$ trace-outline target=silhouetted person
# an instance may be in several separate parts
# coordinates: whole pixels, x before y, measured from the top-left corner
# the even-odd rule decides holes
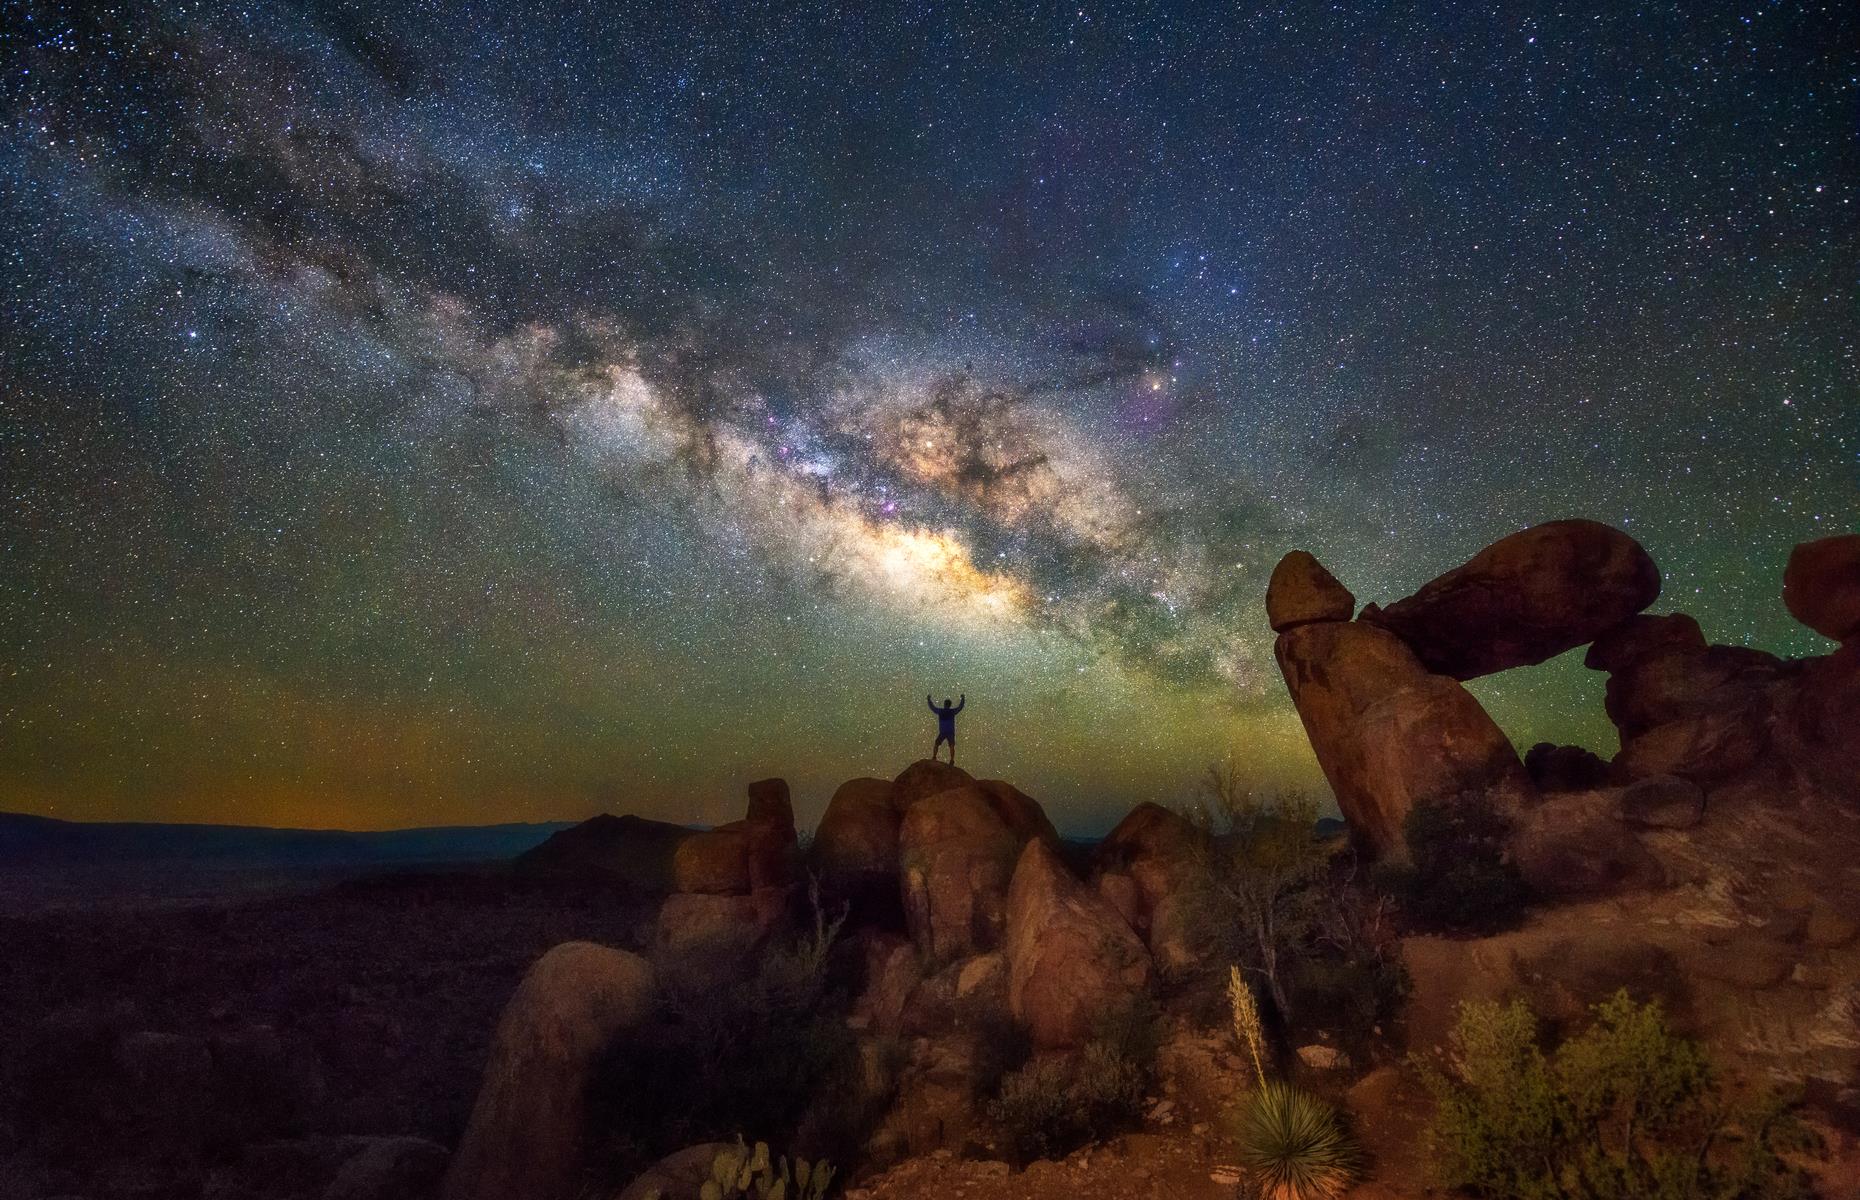
[[[966,705],[966,694],[962,694],[960,702],[953,703],[946,697],[941,706],[937,705],[930,695],[926,695],[926,701],[931,711],[936,714],[938,721],[938,734],[933,746],[932,759],[936,760],[939,748],[945,743],[949,744],[950,752],[949,762],[953,767],[955,756],[955,717]]]

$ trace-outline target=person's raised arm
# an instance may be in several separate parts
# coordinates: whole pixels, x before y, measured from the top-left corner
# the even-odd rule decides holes
[[[938,710],[931,695],[927,694],[926,699],[927,706],[929,707],[932,712],[937,712]]]
[[[956,712],[960,712],[966,705],[966,694],[962,694],[959,699],[959,701],[954,710]]]

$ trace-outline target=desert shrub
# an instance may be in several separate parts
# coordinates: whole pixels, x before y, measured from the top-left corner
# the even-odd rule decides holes
[[[1401,956],[1390,897],[1360,882],[1355,856],[1345,852],[1334,861],[1309,943],[1294,960],[1290,988],[1296,1011],[1304,1023],[1333,1032],[1347,1051],[1358,1058],[1367,1056],[1380,1028],[1399,1020],[1413,984]]]
[[[1803,1179],[1777,1153],[1800,1133],[1774,1099],[1741,1106],[1729,1099],[1697,1044],[1672,1033],[1658,1004],[1637,1004],[1623,991],[1595,1007],[1593,1024],[1546,1056],[1538,1044],[1536,1020],[1522,1002],[1466,1004],[1450,1040],[1446,1068],[1423,1071],[1438,1108],[1430,1131],[1434,1164],[1444,1184],[1498,1200],[1790,1200],[1810,1194]]]
[[[996,1098],[988,1107],[989,1116],[1000,1128],[1010,1152],[1022,1161],[1059,1157],[1082,1145],[1098,1141],[1135,1123],[1142,1114],[1145,1095],[1153,1079],[1155,1059],[1160,1040],[1159,1016],[1153,1001],[1141,998],[1105,1013],[1096,1024],[1093,1038],[1077,1055],[1041,1057],[1002,1076]]]
[[[1107,1137],[1134,1122],[1140,1114],[1147,1077],[1137,1064],[1118,1055],[1108,1043],[1094,1040],[1074,1056],[1041,1057],[1003,1078],[999,1095],[988,1107],[989,1118],[999,1126],[1008,1150],[1020,1161],[1062,1157],[1073,1149]]]
[[[1512,820],[1490,796],[1470,791],[1443,801],[1415,806],[1404,820],[1404,832],[1412,862],[1384,870],[1381,882],[1400,900],[1404,914],[1418,928],[1447,932],[1489,933],[1516,926],[1532,896],[1508,853],[1507,844],[1512,831]]]
[[[1248,1170],[1247,1185],[1253,1196],[1275,1200],[1327,1200],[1341,1194],[1356,1177],[1361,1156],[1327,1104],[1287,1083],[1267,1079],[1265,1067],[1265,1039],[1260,1015],[1250,986],[1238,967],[1230,968],[1228,994],[1233,1032],[1252,1064],[1257,1086],[1229,1115],[1240,1157]]]
[[[1330,1200],[1343,1194],[1359,1174],[1360,1155],[1355,1143],[1341,1126],[1333,1109],[1316,1096],[1281,1081],[1271,1081],[1256,1089],[1239,1108],[1235,1120],[1235,1139],[1241,1164],[1247,1169],[1247,1191],[1263,1200]]]
[[[828,965],[839,926],[816,910],[813,927],[794,941],[767,949],[743,978],[720,983],[714,971],[662,970],[658,1010],[652,1021],[618,1040],[603,1058],[590,1090],[590,1116],[596,1139],[598,1175],[622,1179],[670,1151],[695,1142],[727,1139],[742,1131],[795,1144],[805,1153],[843,1155],[859,1143],[880,1107],[868,1093],[857,1041],[845,1020],[851,997],[830,983]]]
[[[1330,851],[1316,830],[1317,802],[1303,791],[1269,793],[1252,785],[1232,759],[1209,768],[1198,798],[1186,813],[1204,832],[1204,858],[1189,896],[1197,923],[1210,935],[1216,955],[1237,963],[1260,981],[1281,1016],[1289,1016],[1293,1005],[1287,986],[1290,964],[1310,947]]]

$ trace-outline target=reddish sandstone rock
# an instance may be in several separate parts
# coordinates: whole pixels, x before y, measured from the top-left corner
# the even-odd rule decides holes
[[[1057,847],[1060,841],[1055,828],[1039,803],[1004,780],[982,780],[977,785],[987,796],[995,813],[1010,830],[1022,841],[1037,838]]]
[[[1860,534],[1844,534],[1798,544],[1792,552],[1784,573],[1783,596],[1787,609],[1798,621],[1826,637],[1844,642],[1860,634]]]
[[[1706,642],[1696,620],[1686,613],[1657,615],[1641,613],[1632,617],[1597,637],[1585,654],[1584,665],[1589,668],[1613,673],[1623,671],[1645,657],[1680,652],[1704,651]]]
[[[905,814],[899,833],[900,889],[907,927],[918,948],[935,963],[996,948],[1004,928],[1006,890],[1022,840],[997,816],[990,793],[971,782],[916,801]]]
[[[921,799],[975,781],[966,771],[939,760],[916,760],[893,780],[892,804],[901,813],[906,812]]]
[[[745,819],[750,823],[785,827],[792,830],[795,824],[789,786],[783,778],[771,778],[752,782],[748,786],[748,805]]]
[[[1151,974],[1151,956],[1137,936],[1104,899],[1073,876],[1051,847],[1035,839],[1022,852],[1009,890],[1007,948],[1009,1011],[1028,1030],[1036,1048],[1078,1046],[1090,1038],[1097,1020],[1144,992]]]
[[[1779,702],[1774,736],[1778,755],[1809,783],[1831,797],[1846,801],[1850,811],[1860,811],[1860,710],[1860,642],[1850,641],[1833,655],[1803,661],[1793,689]]]
[[[1285,555],[1276,566],[1269,581],[1266,604],[1270,626],[1276,633],[1312,621],[1348,621],[1355,610],[1355,598],[1314,556],[1304,550],[1295,550]]]
[[[816,830],[810,851],[813,866],[825,885],[836,892],[852,892],[875,879],[895,875],[898,862],[898,832],[902,817],[892,801],[894,784],[889,779],[861,778],[847,781],[835,791]]]
[[[650,1011],[654,988],[652,968],[639,956],[582,941],[553,947],[531,967],[500,1019],[478,1097],[442,1190],[445,1200],[556,1200],[577,1192],[587,1087],[596,1061],[616,1034],[642,1021]]]
[[[715,894],[743,894],[750,890],[749,858],[751,835],[744,822],[732,822],[709,830],[692,833],[678,844],[673,854],[673,886],[677,892]]]
[[[1430,671],[1463,680],[1514,667],[1535,664],[1590,641],[1646,607],[1659,595],[1660,575],[1650,556],[1629,535],[1605,525],[1586,520],[1565,520],[1534,526],[1492,544],[1461,566],[1425,584],[1418,592],[1383,609],[1368,605],[1359,619],[1387,628],[1402,638]]]
[[[1383,627],[1359,622],[1310,623],[1279,635],[1274,652],[1316,755],[1358,845],[1371,856],[1406,857],[1402,825],[1412,807],[1468,792],[1495,793],[1508,803],[1532,791],[1512,744],[1473,697],[1455,679],[1429,673],[1400,639]]]

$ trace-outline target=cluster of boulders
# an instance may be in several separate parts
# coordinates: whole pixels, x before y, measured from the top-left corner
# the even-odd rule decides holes
[[[1310,554],[1297,550],[1281,560],[1268,586],[1267,607],[1282,672],[1322,768],[1359,845],[1373,857],[1404,858],[1403,822],[1414,807],[1475,791],[1524,816],[1544,794],[1616,785],[1629,788],[1616,815],[1630,823],[1659,827],[1696,819],[1709,794],[1736,787],[1806,786],[1851,799],[1860,791],[1860,645],[1860,535],[1829,538],[1797,547],[1786,574],[1784,596],[1791,613],[1844,646],[1833,655],[1791,661],[1741,646],[1708,645],[1693,617],[1643,613],[1660,593],[1660,573],[1650,556],[1627,534],[1594,521],[1568,520],[1539,525],[1502,539],[1404,599],[1354,614],[1355,598]],[[1608,673],[1607,712],[1621,734],[1621,751],[1609,762],[1580,747],[1539,746],[1522,762],[1505,735],[1461,682],[1511,668],[1535,664],[1585,644],[1587,666]],[[1539,865],[1552,885],[1570,859],[1554,847]]]
[[[673,954],[721,955],[752,950],[780,925],[793,907],[798,869],[798,842],[789,788],[784,779],[770,778],[749,784],[746,817],[710,829],[688,832],[677,841],[671,852],[671,891],[660,907],[656,932],[657,949]]]

